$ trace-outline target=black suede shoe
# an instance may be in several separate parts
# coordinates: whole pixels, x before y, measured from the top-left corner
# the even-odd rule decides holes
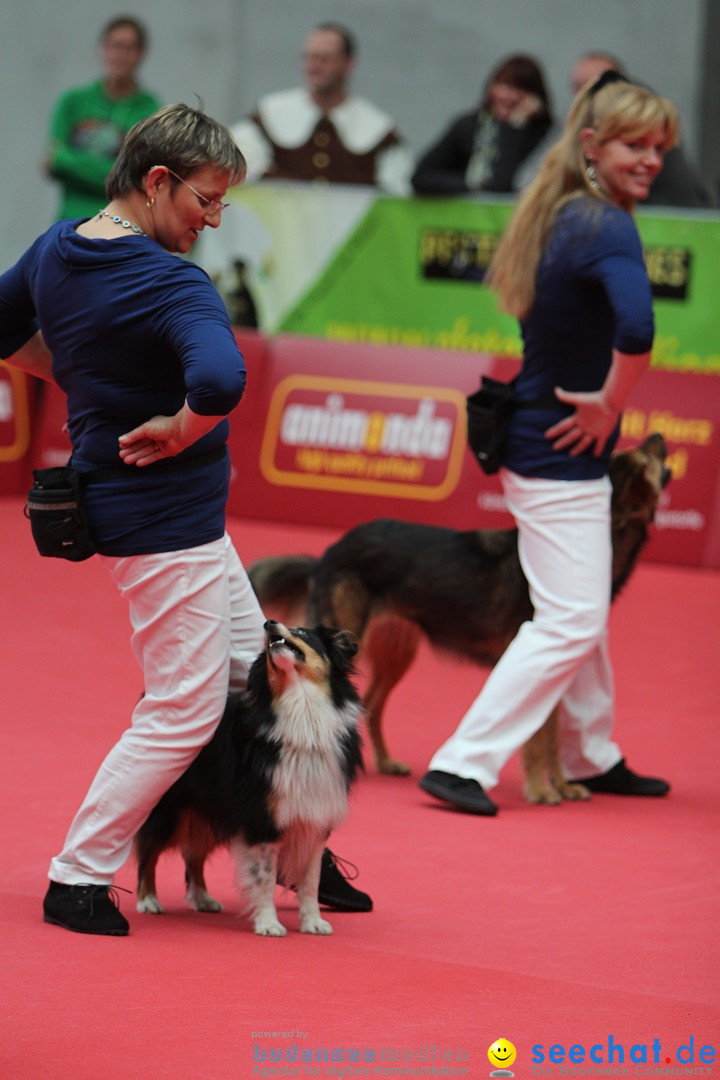
[[[462,811],[485,816],[495,816],[498,811],[496,804],[491,800],[477,781],[463,778],[442,771],[432,770],[419,780],[419,785],[421,789],[436,798],[452,804]]]
[[[323,852],[318,895],[319,903],[335,910],[351,912],[370,912],[373,908],[373,902],[370,896],[351,885],[349,880],[354,880],[358,875],[357,867],[333,854],[327,847]]]
[[[125,936],[129,933],[129,923],[119,911],[116,890],[110,886],[89,884],[67,885],[51,881],[43,903],[44,921],[75,932],[100,935]]]
[[[601,775],[575,781],[584,785],[593,793],[604,793],[635,796],[658,797],[666,795],[670,789],[670,784],[661,779],[641,776],[628,769],[623,758],[614,767]]]

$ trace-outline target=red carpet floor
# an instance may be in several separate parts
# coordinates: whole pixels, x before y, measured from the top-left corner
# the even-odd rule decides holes
[[[376,899],[371,915],[329,915],[336,932],[328,939],[299,935],[293,896],[282,901],[291,931],[286,939],[256,939],[239,910],[229,858],[219,854],[210,867],[210,889],[227,907],[221,915],[198,915],[184,906],[180,860],[170,855],[161,863],[160,888],[166,916],[136,915],[131,895],[120,894],[133,931],[127,939],[86,938],[43,924],[40,912],[48,864],[101,758],[125,724],[141,684],[130,650],[125,609],[96,560],[76,566],[36,556],[18,499],[0,499],[2,599],[2,674],[3,734],[0,831],[5,872],[0,894],[0,1080],[116,1080],[241,1080],[255,1076],[490,1076],[487,1048],[501,1036],[516,1046],[515,1077],[564,1075],[558,1062],[574,1045],[575,1075],[647,1076],[683,1074],[709,1076],[710,1051],[720,1040],[720,972],[718,910],[718,743],[720,574],[643,564],[612,611],[612,641],[618,688],[618,737],[631,766],[672,780],[672,796],[659,801],[597,796],[589,803],[533,808],[522,802],[519,762],[510,762],[494,794],[502,810],[496,819],[478,819],[441,808],[415,785],[432,752],[453,728],[481,685],[484,673],[425,652],[391,699],[388,718],[389,745],[414,769],[411,779],[379,777],[370,767],[356,790],[350,817],[330,846],[360,866],[359,884]],[[319,550],[337,534],[328,530],[291,528],[235,520],[230,528],[245,562],[268,553]],[[125,867],[117,884],[133,889],[133,867]]]

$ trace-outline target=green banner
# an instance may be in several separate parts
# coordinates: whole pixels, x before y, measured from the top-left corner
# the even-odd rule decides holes
[[[394,199],[377,197],[296,304],[282,317],[278,330],[347,342],[409,345],[520,356],[520,340],[516,321],[498,310],[496,299],[482,283],[493,250],[511,212],[511,202],[446,199]],[[720,279],[720,217],[709,213],[678,216],[638,211],[637,220],[655,298],[656,334],[652,366],[663,370],[720,373],[720,345],[717,312],[717,286]]]

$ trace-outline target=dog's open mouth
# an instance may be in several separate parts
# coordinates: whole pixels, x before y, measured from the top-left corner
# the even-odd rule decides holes
[[[268,648],[272,651],[284,648],[300,658],[304,660],[304,654],[294,643],[281,636],[277,636],[268,641]]]
[[[270,629],[266,628],[266,634],[267,648],[271,658],[273,653],[282,650],[288,651],[294,656],[303,662],[305,659],[305,654],[289,637],[280,632],[280,630]]]

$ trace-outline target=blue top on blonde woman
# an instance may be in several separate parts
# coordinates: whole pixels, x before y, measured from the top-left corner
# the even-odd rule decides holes
[[[632,355],[650,351],[654,330],[651,292],[636,224],[628,212],[589,195],[570,200],[560,209],[539,263],[533,307],[521,324],[524,348],[523,364],[515,386],[517,398],[551,403],[555,386],[574,392],[595,391],[602,387],[611,364],[613,349]],[[566,451],[555,451],[543,432],[572,408],[558,402],[557,407],[517,409],[513,414],[504,448],[503,464],[518,474],[561,480],[596,479],[604,474],[619,433],[619,423],[600,457],[593,457],[592,450],[574,458]]]
[[[120,474],[86,485],[86,502],[98,551],[113,556],[145,554],[197,546],[220,538],[224,531],[229,472],[227,452],[208,463],[177,473],[177,463],[225,446],[230,428],[227,418],[176,458],[150,467],[124,466],[118,454],[118,438],[154,415],[174,415],[186,400],[193,413],[225,417],[239,402],[245,389],[245,366],[221,300],[206,273],[194,264],[169,253],[145,236],[121,236],[109,240],[84,238],[75,231],[78,221],[57,222],[32,245],[15,266],[0,277],[0,355],[11,355],[40,326],[53,358],[53,376],[67,396],[69,434],[73,447],[72,464],[82,472],[111,467]]]

